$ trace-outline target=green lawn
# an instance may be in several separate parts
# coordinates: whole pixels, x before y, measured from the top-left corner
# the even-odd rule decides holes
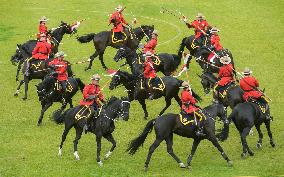
[[[63,158],[57,158],[58,148],[64,127],[51,121],[49,116],[61,105],[55,104],[46,113],[41,127],[36,126],[41,107],[36,94],[35,84],[39,82],[38,80],[31,81],[29,85],[29,99],[22,102],[23,90],[17,99],[13,94],[16,88],[15,75],[16,67],[11,65],[10,58],[15,52],[16,44],[25,42],[31,35],[37,32],[39,18],[44,14],[51,20],[47,23],[49,28],[58,26],[61,20],[71,23],[74,21],[86,18],[78,30],[78,35],[110,29],[107,15],[111,13],[118,2],[107,0],[97,0],[93,1],[81,0],[62,1],[62,0],[41,2],[34,0],[0,0],[0,7],[0,73],[0,100],[1,104],[0,109],[0,137],[1,141],[0,152],[0,176],[119,176],[219,176],[284,176],[284,138],[284,114],[282,109],[284,98],[281,93],[284,89],[283,79],[284,75],[283,57],[284,41],[283,35],[284,27],[284,1],[280,0],[271,1],[267,0],[221,0],[217,1],[171,0],[162,0],[154,1],[146,0],[137,2],[132,0],[118,1],[126,6],[125,17],[128,22],[132,20],[131,11],[142,24],[154,24],[159,33],[159,41],[158,52],[176,53],[182,38],[193,34],[193,30],[188,30],[186,26],[173,16],[159,13],[161,6],[182,11],[192,19],[200,10],[205,15],[209,23],[216,26],[220,29],[221,43],[232,51],[237,68],[240,72],[247,65],[253,70],[253,74],[259,79],[262,88],[266,88],[266,92],[273,101],[270,105],[274,120],[271,125],[276,144],[276,148],[271,148],[265,127],[261,126],[264,133],[263,148],[260,150],[256,149],[257,135],[248,137],[249,145],[255,153],[255,156],[242,160],[240,156],[242,149],[239,135],[234,126],[231,125],[229,140],[221,144],[227,154],[234,161],[234,166],[230,169],[212,144],[207,141],[201,143],[192,162],[193,172],[179,168],[175,161],[167,154],[164,141],[156,150],[152,158],[148,172],[144,172],[144,163],[149,147],[155,139],[154,132],[150,134],[143,147],[133,157],[125,153],[128,142],[138,135],[147,122],[143,118],[143,110],[136,101],[131,104],[130,117],[128,122],[119,121],[113,134],[117,142],[117,147],[109,160],[104,161],[104,167],[99,167],[96,162],[96,147],[95,136],[90,134],[83,135],[79,143],[79,149],[80,161],[75,161],[73,154],[73,140],[75,136],[74,130],[70,131],[63,148]],[[74,37],[65,36],[60,47],[68,55],[67,59],[73,63],[87,57],[94,51],[93,44],[79,44]],[[189,79],[193,86],[203,98],[202,107],[210,104],[211,96],[205,96],[201,88],[201,84],[196,74],[202,72],[196,62],[192,62],[189,74]],[[191,149],[192,140],[174,135],[174,150],[185,164]],[[77,65],[73,68],[77,76],[87,83],[92,74],[104,72],[97,58],[91,71],[84,72],[85,64]],[[147,106],[151,119],[155,117],[165,104],[163,99],[148,102]],[[104,58],[108,67],[118,68],[119,64],[112,60],[115,50],[108,47]],[[104,91],[107,97],[114,95],[124,95],[123,88],[112,91],[105,87]],[[102,157],[111,146],[107,141],[102,140]],[[174,100],[167,112],[179,112],[179,107]],[[78,104],[82,96],[80,92],[75,96],[74,104]],[[102,85],[106,83],[109,78],[103,78]],[[222,126],[218,122],[217,127]],[[181,78],[186,79],[185,75]]]

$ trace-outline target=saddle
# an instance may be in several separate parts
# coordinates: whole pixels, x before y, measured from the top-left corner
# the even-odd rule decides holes
[[[214,88],[214,91],[217,89],[218,93],[218,97],[224,99],[226,96],[228,91],[231,87],[235,86],[235,83],[233,82],[230,83],[224,86],[222,86],[220,87],[219,85],[218,90],[216,87],[218,86],[217,84]]]
[[[75,116],[75,120],[78,121],[84,118],[86,119],[91,118],[89,117],[93,114],[93,110],[89,107],[91,106],[83,105],[85,106],[80,106],[80,108],[78,112],[77,112]]]
[[[252,99],[250,99],[249,102],[255,103],[259,108],[264,115],[266,112],[266,104],[268,103],[264,103],[258,100]]]
[[[61,84],[57,79],[54,85],[56,91],[57,90],[59,92],[63,91],[62,90],[62,85]],[[66,82],[67,85],[66,90],[66,91],[71,93],[73,91],[73,87],[69,81],[68,79]]]
[[[165,87],[165,85],[163,81],[160,77],[157,77],[155,78],[141,79],[141,89],[144,89],[143,85],[145,85],[149,90],[150,86],[153,90],[157,90],[164,91]]]

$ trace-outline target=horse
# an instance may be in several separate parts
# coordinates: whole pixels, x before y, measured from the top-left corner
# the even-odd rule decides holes
[[[103,31],[96,34],[97,33],[91,33],[77,38],[77,40],[81,43],[85,43],[90,42],[92,39],[94,44],[95,49],[95,53],[94,54],[90,56],[90,61],[89,66],[84,69],[87,70],[91,69],[93,60],[94,60],[98,55],[100,60],[101,64],[106,71],[108,69],[103,60],[103,57],[105,50],[107,46],[110,46],[114,48],[119,48],[123,46],[126,46],[132,49],[136,49],[143,38],[145,36],[149,37],[153,31],[155,26],[151,26],[143,25],[141,26],[136,28],[132,30],[133,39],[129,38],[130,34],[127,35],[128,39],[124,41],[115,43],[112,42],[112,31]]]
[[[23,84],[25,84],[25,94],[23,98],[21,99],[26,100],[28,95],[27,93],[28,91],[28,85],[30,80],[35,79],[39,79],[43,80],[45,77],[49,72],[50,69],[47,64],[55,58],[50,58],[45,61],[43,60],[36,60],[32,62],[31,63],[29,67],[29,74],[27,74],[27,62],[25,62],[22,68],[22,73],[24,76],[23,80],[21,80],[14,94],[14,96],[18,96],[19,92],[20,89]],[[69,77],[73,77],[73,73],[71,68],[71,64],[69,61],[65,60],[64,60],[67,64],[67,72]]]
[[[65,101],[63,101],[63,93],[60,87],[61,86],[59,82],[53,77],[46,77],[42,82],[37,85],[36,84],[37,90],[37,92],[39,100],[40,101],[42,106],[40,116],[39,116],[37,125],[40,126],[45,112],[54,102],[62,102],[62,105],[58,113],[60,114],[66,107],[66,106],[68,102],[71,108],[73,107],[72,101],[72,98],[80,88],[82,93],[85,85],[83,83],[80,78],[75,78],[69,77],[67,81],[67,85],[65,97],[64,96]]]
[[[242,147],[243,147],[243,151],[241,155],[242,158],[245,158],[248,152],[250,156],[253,156],[254,154],[250,149],[247,143],[246,138],[246,137],[249,133],[252,127],[255,126],[259,135],[259,139],[256,145],[257,148],[261,148],[262,144],[263,135],[261,131],[260,127],[262,123],[265,123],[266,128],[270,139],[270,143],[272,147],[275,147],[275,145],[270,127],[270,119],[267,119],[263,112],[261,110],[260,106],[255,102],[245,102],[237,105],[229,116],[228,119],[230,122],[233,121],[241,137]],[[227,139],[229,133],[229,129],[227,129],[226,135],[225,139]]]
[[[138,100],[143,109],[144,113],[145,120],[148,116],[148,114],[145,101],[148,97],[147,91],[144,89],[139,89],[141,84],[140,80],[136,76],[125,71],[121,71],[119,70],[114,74],[110,83],[109,88],[111,90],[115,89],[118,86],[122,84],[125,88],[127,90],[130,101],[137,100]],[[161,90],[153,90],[154,92],[154,99],[157,99],[161,97],[165,97],[166,105],[158,115],[162,115],[165,111],[171,104],[171,99],[174,98],[181,108],[181,100],[178,94],[179,92],[180,87],[184,81],[178,79],[171,76],[165,76],[161,78],[161,79],[164,84],[164,88],[161,92]],[[200,101],[201,99],[194,91],[193,93],[194,97],[198,100]]]
[[[165,53],[161,53],[152,57],[155,58],[156,58],[157,61],[155,62],[154,60],[154,67],[157,72],[161,71],[165,76],[170,76],[178,67],[181,61],[182,56],[182,52],[178,52],[178,55]],[[143,60],[141,60],[142,57],[137,54],[135,50],[131,50],[130,48],[124,47],[126,48],[121,48],[119,49],[114,57],[114,60],[117,62],[123,58],[126,58],[126,63],[131,67],[132,73],[134,73],[133,69],[134,71],[133,65],[135,61],[141,64],[143,63]]]
[[[234,63],[233,56],[230,50],[225,48],[220,51],[217,52],[217,59],[215,62],[215,65],[212,64],[207,61],[207,59],[210,53],[209,49],[210,47],[211,42],[210,41],[210,35],[207,33],[208,34],[205,38],[203,46],[201,47],[200,43],[197,42],[197,40],[195,40],[195,35],[192,35],[188,37],[183,38],[181,43],[180,44],[180,51],[183,52],[185,47],[189,50],[190,54],[189,52],[190,56],[188,62],[192,59],[193,56],[197,58],[196,60],[199,64],[202,69],[210,72],[217,73],[219,72],[219,67],[221,67],[223,65],[218,58],[220,58],[224,56],[228,56],[231,58],[231,62],[233,65],[234,67]],[[201,58],[196,57],[198,56],[201,56]]]
[[[154,143],[150,146],[146,161],[145,162],[145,171],[149,170],[148,169],[150,160],[153,153],[163,140],[165,140],[167,145],[167,151],[170,156],[174,158],[181,168],[185,168],[186,167],[176,155],[173,150],[172,145],[173,147],[173,133],[174,133],[183,137],[191,138],[195,139],[192,146],[191,153],[187,160],[187,165],[190,170],[191,168],[191,162],[196,150],[198,145],[203,139],[207,139],[212,142],[213,145],[218,149],[222,156],[227,162],[229,166],[232,166],[232,161],[228,157],[218,142],[217,138],[215,135],[215,123],[213,117],[209,116],[210,115],[216,116],[215,114],[211,109],[207,108],[201,112],[203,112],[206,119],[205,119],[203,128],[205,135],[203,136],[197,136],[195,133],[198,127],[193,123],[184,125],[181,121],[181,118],[179,114],[169,113],[165,115],[160,116],[155,119],[149,121],[146,125],[144,129],[139,136],[133,139],[129,144],[127,150],[132,156],[136,153],[140,146],[142,146],[147,137],[147,135],[151,132],[154,126],[156,137]],[[194,119],[191,115],[191,119],[195,120]]]
[[[240,87],[239,85],[233,85],[228,88],[227,89],[226,95],[224,95],[224,98],[218,98],[218,100],[222,102],[222,103],[226,108],[229,107],[232,109],[239,103],[240,103],[244,102],[243,97],[244,92]],[[201,76],[197,75],[201,78],[201,83],[203,87],[205,93],[208,94],[213,87],[217,84],[218,80],[216,76],[213,73],[209,72],[203,72]]]
[[[18,64],[16,75],[16,81],[19,81],[19,78],[18,80],[20,70],[25,60],[32,57],[32,52],[36,45],[37,41],[38,40],[30,40],[22,44],[17,44],[17,46],[15,54],[11,57],[11,61],[13,65],[16,65],[17,62]],[[59,45],[63,38],[64,34],[69,34],[71,35],[77,32],[76,28],[74,28],[68,24],[62,21],[61,20],[61,24],[54,30],[50,32],[50,40],[52,44],[52,55],[58,52],[58,49]]]
[[[116,142],[113,137],[112,132],[114,131],[115,127],[114,123],[117,117],[122,117],[126,122],[129,118],[129,113],[130,103],[128,98],[119,99],[115,97],[111,97],[107,104],[103,106],[100,112],[98,117],[88,117],[88,111],[83,112],[78,118],[78,113],[82,108],[82,106],[78,106],[71,108],[67,110],[59,117],[54,121],[57,123],[62,123],[64,120],[65,126],[64,131],[62,135],[62,140],[59,147],[59,151],[58,155],[62,157],[62,150],[63,144],[70,129],[73,127],[76,129],[76,137],[74,141],[74,156],[76,160],[79,160],[78,150],[77,148],[78,142],[81,137],[83,131],[83,127],[84,127],[86,123],[89,124],[88,130],[96,135],[97,149],[97,162],[101,167],[103,164],[100,157],[101,145],[101,141],[102,137],[103,137],[112,143],[112,147],[105,156],[105,160],[109,158],[116,146]],[[90,120],[85,120],[88,118]]]

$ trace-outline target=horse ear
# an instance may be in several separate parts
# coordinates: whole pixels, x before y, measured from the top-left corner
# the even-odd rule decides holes
[[[38,88],[38,85],[35,85],[36,88]]]
[[[197,74],[196,75],[200,78],[202,78],[201,75]]]

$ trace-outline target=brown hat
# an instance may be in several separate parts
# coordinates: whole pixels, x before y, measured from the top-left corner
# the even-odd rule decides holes
[[[43,22],[45,22],[49,20],[49,18],[48,20],[46,16],[42,16],[40,20],[38,21]]]
[[[231,63],[231,58],[228,56],[224,56],[220,58],[220,62],[223,64],[227,64]]]
[[[247,67],[246,66],[243,72],[244,75],[249,75],[253,72]]]
[[[204,19],[205,17],[202,13],[198,13],[196,16],[197,19]]]
[[[180,88],[191,88],[189,83],[186,81],[184,81],[181,86]]]
[[[101,78],[99,74],[94,74],[91,79],[92,80],[100,80]]]
[[[221,31],[217,28],[215,27],[214,27],[211,29],[210,28],[210,33],[216,33]]]

